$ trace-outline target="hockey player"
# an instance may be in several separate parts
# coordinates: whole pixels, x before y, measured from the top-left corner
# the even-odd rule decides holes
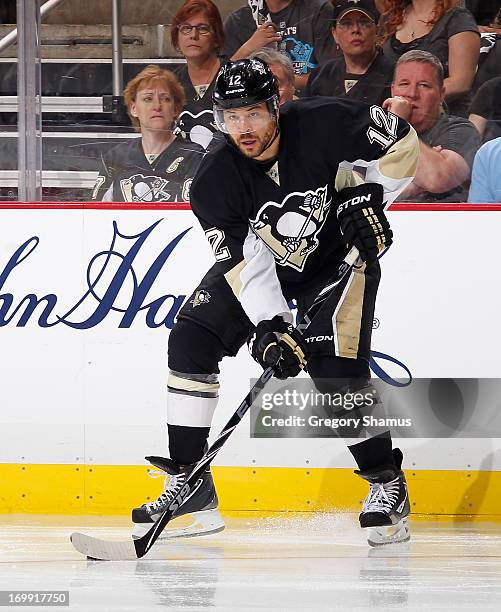
[[[342,394],[371,391],[369,364],[371,329],[380,271],[377,254],[392,243],[392,233],[382,207],[410,183],[417,165],[418,143],[414,130],[405,122],[377,107],[333,98],[308,98],[279,108],[277,83],[267,65],[257,58],[225,63],[216,80],[213,111],[219,128],[226,136],[227,144],[205,157],[192,185],[191,204],[214,251],[216,262],[181,310],[169,339],[168,420],[170,459],[149,458],[171,476],[160,499],[132,511],[137,534],[144,534],[181,488],[192,464],[201,458],[217,402],[219,363],[224,356],[233,356],[252,333],[251,354],[264,368],[273,364],[277,378],[296,376],[304,367],[321,393]],[[409,539],[406,517],[409,511],[405,477],[401,470],[402,452],[393,448],[389,431],[361,441],[357,439],[348,446],[358,466],[357,473],[371,484],[360,515],[360,526],[370,529],[369,543],[378,544]],[[354,244],[362,258],[334,291],[310,325],[305,338],[291,328],[292,314],[287,303],[294,298],[300,315],[304,313]],[[209,471],[202,486],[180,510],[180,515],[189,512],[200,518],[199,532],[215,531],[224,525],[217,511],[217,497]],[[365,175],[365,183],[355,180],[354,166]]]
[[[150,64],[128,83],[124,91],[124,96],[130,118],[133,124],[141,133],[141,138],[134,138],[111,149],[102,159],[102,168],[96,182],[93,193],[93,199],[106,201],[148,203],[176,201],[188,201],[191,182],[204,154],[204,149],[196,144],[174,135],[178,117],[183,107],[185,99],[183,89],[173,73]]]

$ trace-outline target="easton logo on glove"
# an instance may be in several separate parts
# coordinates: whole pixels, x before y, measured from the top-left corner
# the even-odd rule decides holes
[[[391,245],[393,234],[388,221],[384,212],[384,191],[381,185],[373,183],[367,183],[354,187],[348,187],[339,192],[338,197],[342,200],[336,210],[341,232],[348,247],[355,246],[358,250],[363,261],[374,261],[380,252]]]
[[[369,203],[371,200],[372,196],[370,193],[366,195],[357,196],[346,201],[339,205],[337,209],[337,215],[339,215],[343,209],[347,208],[351,205],[355,205],[366,202]]]

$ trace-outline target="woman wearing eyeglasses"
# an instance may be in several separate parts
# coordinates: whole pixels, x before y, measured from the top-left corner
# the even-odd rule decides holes
[[[332,35],[342,54],[334,59],[320,66],[311,73],[305,92],[306,96],[319,95],[345,97],[362,101],[371,104],[381,105],[390,94],[392,64],[383,54],[377,43],[377,25],[379,14],[372,0],[360,0],[356,3],[351,0],[335,0],[334,5],[334,25],[332,29]]]
[[[188,0],[178,11],[173,18],[171,28],[171,39],[173,47],[185,57],[187,63],[176,70],[176,75],[183,86],[186,97],[186,103],[179,118],[179,129],[185,138],[200,145],[205,149],[214,144],[213,137],[217,131],[212,110],[212,93],[214,81],[221,65],[218,55],[224,41],[224,30],[219,10],[211,0]]]

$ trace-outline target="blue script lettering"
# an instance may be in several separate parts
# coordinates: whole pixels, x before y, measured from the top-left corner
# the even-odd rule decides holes
[[[152,263],[139,283],[133,266],[135,258],[147,239],[160,222],[159,220],[140,233],[129,236],[120,232],[116,221],[113,222],[113,237],[109,248],[94,255],[88,265],[86,278],[88,288],[82,297],[68,310],[62,316],[55,313],[58,298],[56,294],[49,294],[39,298],[34,294],[27,294],[12,311],[15,296],[10,293],[0,294],[0,326],[8,325],[19,312],[20,314],[16,327],[23,327],[28,323],[38,305],[45,302],[45,307],[39,316],[37,324],[41,327],[50,327],[61,324],[77,329],[88,329],[94,327],[103,321],[111,311],[124,313],[117,327],[126,328],[131,326],[139,312],[146,311],[145,321],[149,328],[165,327],[172,328],[177,314],[187,296],[168,294],[149,302],[145,302],[148,292],[171,254],[191,228],[186,229],[170,241]],[[14,270],[34,252],[40,241],[38,237],[32,237],[20,246],[11,257],[0,275],[0,291]],[[131,298],[126,308],[119,308],[116,304],[117,297],[127,278],[132,278],[133,289]],[[96,287],[104,274],[110,270],[111,262],[117,259],[120,263],[101,298],[97,293]],[[118,237],[133,244],[124,255],[115,249]],[[82,320],[76,312],[86,306],[87,313],[90,300],[94,311]],[[158,315],[161,308],[166,313],[163,318]]]
[[[35,310],[40,303],[46,302],[46,306],[40,316],[38,322],[39,326],[44,327],[48,327],[47,318],[55,306],[57,301],[57,296],[52,294],[47,295],[39,299],[35,294],[29,294],[23,298],[9,316],[9,312],[14,301],[14,297],[11,293],[0,294],[1,305],[0,310],[0,326],[4,326],[8,325],[25,304],[24,311],[21,312],[17,325],[19,327],[24,327]],[[32,237],[20,246],[14,253],[7,263],[0,275],[0,289],[2,289],[11,272],[25,260],[30,256],[33,251],[37,248],[39,241],[39,237]]]

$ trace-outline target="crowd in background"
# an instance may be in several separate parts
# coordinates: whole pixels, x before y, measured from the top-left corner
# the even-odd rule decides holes
[[[269,63],[279,82],[281,104],[303,96],[339,96],[382,106],[410,122],[419,134],[421,153],[416,179],[401,197],[413,202],[461,202],[467,199],[475,156],[482,144],[501,135],[501,1],[463,2],[452,0],[274,0],[244,2],[222,22],[217,5],[210,0],[187,0],[172,19],[171,32],[173,45],[188,62],[176,72],[186,92],[187,101],[179,120],[179,128],[185,137],[208,149],[217,143],[211,109],[211,89],[219,67],[224,60],[258,56]]]
[[[407,120],[416,130],[420,138],[421,160],[416,179],[403,195],[405,199],[417,202],[461,202],[468,198],[472,169],[474,182],[489,176],[488,168],[500,159],[501,135],[501,0],[247,0],[223,21],[216,2],[209,0],[187,0],[172,18],[170,33],[173,47],[187,62],[173,69],[184,92],[184,106],[176,115],[174,133],[154,144],[153,149],[173,144],[175,135],[190,141],[203,152],[216,146],[220,137],[215,129],[211,100],[214,81],[221,64],[228,59],[259,57],[269,64],[278,80],[281,105],[304,96],[338,96],[381,106]],[[501,184],[487,190],[471,188],[470,200],[501,201]],[[146,127],[135,121],[146,143]],[[129,100],[129,116],[136,100]],[[479,149],[482,162],[474,160]],[[9,4],[5,1],[3,11],[8,12]],[[168,91],[173,85],[163,81]],[[167,113],[169,127],[173,118]]]

